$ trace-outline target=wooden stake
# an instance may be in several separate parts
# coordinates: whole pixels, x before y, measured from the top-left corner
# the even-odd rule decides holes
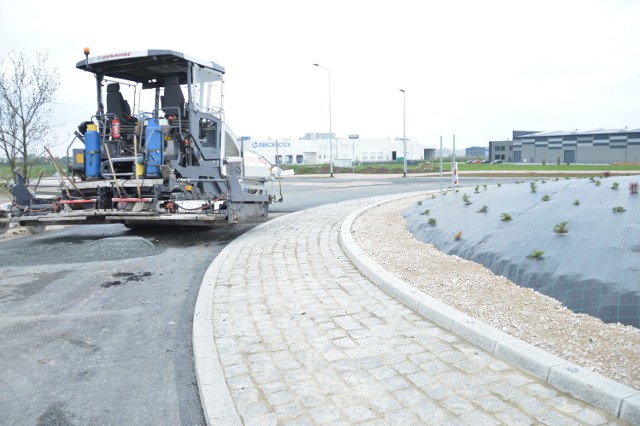
[[[115,172],[111,157],[110,156],[109,148],[106,143],[107,143],[105,139],[105,145],[104,145],[107,155],[114,183],[117,191],[120,198],[122,198],[122,194],[118,185],[116,175],[115,177]]]
[[[134,173],[136,182],[136,186],[138,198],[141,198],[141,193],[138,176],[138,172],[137,153],[137,135],[134,134]]]
[[[59,164],[57,160],[52,154],[46,145],[44,148],[52,160],[59,173],[66,178],[69,182],[80,195],[83,198],[85,198],[84,194],[81,191],[69,177],[64,171]],[[71,200],[71,196],[66,185],[64,185],[68,196]],[[62,182],[62,177],[61,180]]]

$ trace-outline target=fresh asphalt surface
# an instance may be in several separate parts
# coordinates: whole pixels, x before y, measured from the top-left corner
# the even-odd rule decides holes
[[[193,311],[200,283],[208,266],[227,243],[252,227],[247,225],[210,231],[177,231],[157,230],[133,232],[120,225],[93,225],[72,227],[0,243],[0,406],[0,425],[37,424],[50,425],[101,424],[204,424],[194,372],[191,343]],[[356,198],[440,188],[440,179],[431,177],[352,177],[317,178],[291,177],[282,180],[283,202],[272,207],[274,215]],[[497,179],[472,178],[461,185],[491,184]],[[445,177],[444,188],[450,184]]]

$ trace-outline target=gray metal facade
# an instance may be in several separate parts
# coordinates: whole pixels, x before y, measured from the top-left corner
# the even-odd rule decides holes
[[[536,133],[515,137],[513,143],[513,162],[554,163],[594,163],[607,164],[619,162],[640,162],[640,129],[631,130],[621,129],[603,129],[587,132],[556,132]]]
[[[488,159],[492,161],[501,160],[505,162],[515,162],[514,158],[513,143],[512,141],[489,141],[489,155]]]

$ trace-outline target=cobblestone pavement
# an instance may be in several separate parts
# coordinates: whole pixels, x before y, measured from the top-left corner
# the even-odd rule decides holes
[[[346,258],[338,243],[339,226],[352,210],[372,203],[374,198],[334,204],[296,213],[269,222],[243,236],[244,243],[233,248],[217,276],[213,301],[213,327],[218,356],[238,417],[236,422],[248,425],[375,424],[506,425],[525,424],[567,425],[578,424],[625,424],[602,411],[561,393],[542,381],[473,346],[452,333],[443,330],[391,298],[359,273]]]

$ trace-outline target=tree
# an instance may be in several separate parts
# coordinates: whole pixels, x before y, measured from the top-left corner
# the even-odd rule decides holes
[[[48,54],[36,54],[32,61],[22,53],[12,51],[5,60],[0,57],[0,153],[6,158],[11,170],[15,170],[19,165],[21,174],[28,178],[33,162],[33,158],[41,155],[46,138],[53,133],[49,121],[52,108],[59,85],[59,77],[56,69],[49,70],[47,66]]]

